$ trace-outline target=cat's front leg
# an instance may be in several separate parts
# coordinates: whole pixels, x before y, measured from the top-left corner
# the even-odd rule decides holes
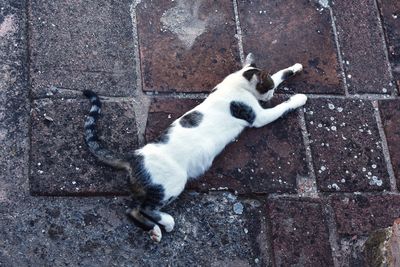
[[[265,125],[274,121],[285,114],[295,109],[304,105],[307,100],[307,96],[303,94],[296,94],[286,101],[272,108],[264,109],[260,106],[255,109],[256,117],[252,125],[254,127],[261,127]]]
[[[301,63],[297,63],[292,66],[281,70],[272,75],[271,77],[273,81],[274,85],[273,89],[269,90],[265,95],[264,101],[270,100],[273,96],[275,92],[275,89],[284,81],[288,79],[298,73],[302,71],[303,67]]]

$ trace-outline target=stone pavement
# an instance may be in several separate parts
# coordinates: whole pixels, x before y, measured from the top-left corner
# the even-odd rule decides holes
[[[128,0],[66,1],[0,0],[0,266],[366,266],[367,260],[364,244],[374,230],[390,227],[400,215],[400,2],[396,0],[287,0],[232,0],[217,1],[205,0]],[[259,60],[258,64],[273,72],[298,62],[304,64],[304,72],[283,86],[270,106],[297,92],[307,93],[309,100],[304,108],[261,129],[248,129],[217,158],[211,170],[199,180],[189,184],[185,193],[167,209],[176,219],[176,230],[165,235],[160,245],[152,243],[146,234],[133,226],[124,213],[130,202],[126,176],[97,163],[83,145],[83,121],[89,105],[80,92],[91,88],[101,95],[104,103],[103,116],[100,121],[101,137],[108,146],[121,153],[127,152],[156,137],[169,123],[202,100],[218,81],[239,67],[247,52],[253,52]]]

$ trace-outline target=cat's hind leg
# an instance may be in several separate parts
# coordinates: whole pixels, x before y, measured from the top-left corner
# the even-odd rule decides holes
[[[143,215],[139,208],[135,208],[130,211],[129,214],[135,224],[136,225],[149,233],[152,240],[156,242],[160,242],[162,237],[162,233],[160,227],[154,222],[147,217],[147,216]]]
[[[141,210],[141,213],[149,219],[156,223],[164,228],[166,232],[170,232],[174,229],[175,223],[174,218],[170,215],[167,213],[156,210],[153,210],[147,209],[145,210]]]

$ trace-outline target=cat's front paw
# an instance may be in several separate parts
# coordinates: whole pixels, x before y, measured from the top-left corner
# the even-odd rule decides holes
[[[294,73],[297,73],[302,71],[303,69],[303,68],[302,64],[298,63],[294,64],[291,68]]]
[[[289,99],[289,103],[291,106],[291,108],[295,108],[294,109],[302,106],[306,103],[307,99],[307,96],[303,94],[297,94],[293,96]]]

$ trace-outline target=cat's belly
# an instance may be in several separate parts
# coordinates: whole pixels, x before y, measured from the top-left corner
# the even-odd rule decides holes
[[[187,169],[187,173],[189,178],[196,178],[202,175],[211,167],[214,157],[210,157],[209,155],[203,155],[198,158],[191,161]]]

